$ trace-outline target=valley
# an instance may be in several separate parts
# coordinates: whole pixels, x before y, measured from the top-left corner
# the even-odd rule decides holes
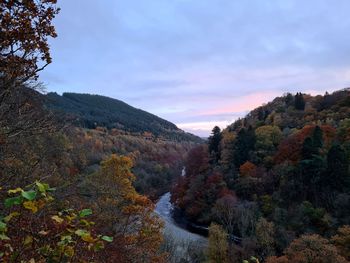
[[[349,2],[305,1],[166,1],[16,0],[1,0],[0,5],[0,262],[19,263],[292,263],[350,263],[350,69],[348,57]]]

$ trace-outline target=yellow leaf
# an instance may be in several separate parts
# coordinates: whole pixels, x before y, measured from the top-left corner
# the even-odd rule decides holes
[[[35,259],[33,258],[31,259],[30,259],[29,263],[35,263]]]
[[[54,221],[55,221],[60,224],[61,223],[65,220],[61,218],[60,217],[56,215],[51,217]]]
[[[36,213],[38,211],[38,207],[37,207],[35,202],[31,201],[27,201],[23,203],[23,207],[27,209],[33,211],[31,212]]]
[[[72,257],[74,256],[74,248],[71,246],[66,246],[64,252],[65,255],[71,258]]]
[[[33,241],[33,237],[28,235],[28,237],[27,235],[23,243],[25,246],[31,244]]]
[[[95,242],[95,239],[89,234],[85,234],[87,235],[84,235],[81,237],[83,241],[84,240],[86,242],[91,243]]]
[[[13,212],[11,213],[7,216],[4,218],[4,220],[6,223],[10,221],[13,217],[19,216],[21,214],[18,212]]]
[[[24,191],[20,188],[15,188],[17,189],[12,189],[7,192],[10,194]]]

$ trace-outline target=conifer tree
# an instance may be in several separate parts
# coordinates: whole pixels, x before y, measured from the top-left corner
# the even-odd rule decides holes
[[[329,151],[327,155],[327,170],[328,178],[327,182],[329,186],[330,186],[335,190],[341,191],[346,189],[346,187],[350,185],[349,184],[350,180],[348,171],[349,165],[347,157],[346,159],[346,154],[343,148],[339,145],[333,145]]]
[[[302,93],[297,93],[295,96],[294,101],[295,105],[295,109],[300,110],[304,110],[305,108],[305,103]]]
[[[241,166],[244,163],[249,160],[249,155],[252,150],[254,150],[256,139],[255,137],[255,133],[251,126],[247,129],[243,127],[238,133],[234,149],[234,163],[237,168]]]
[[[220,158],[220,149],[219,149],[221,138],[222,140],[222,136],[220,128],[217,126],[215,126],[212,131],[212,135],[210,136],[208,141],[209,145],[208,144],[208,149],[213,161],[216,163],[217,163]]]

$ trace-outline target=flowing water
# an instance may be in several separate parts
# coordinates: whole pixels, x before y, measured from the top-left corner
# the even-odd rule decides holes
[[[169,235],[170,234],[176,241],[183,242],[191,242],[206,243],[207,239],[206,238],[194,233],[189,232],[188,230],[177,225],[174,220],[172,216],[172,213],[173,207],[170,201],[170,193],[165,193],[159,200],[156,205],[155,211],[161,218],[164,221],[165,225],[165,230],[164,228],[165,233]]]

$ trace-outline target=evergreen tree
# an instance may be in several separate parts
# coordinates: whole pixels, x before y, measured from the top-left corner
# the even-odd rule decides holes
[[[295,108],[295,109],[300,110],[304,110],[305,108],[305,103],[302,93],[297,93],[295,96],[294,100]]]
[[[265,110],[261,107],[259,107],[258,110],[258,120],[260,121],[264,121],[266,118]]]
[[[212,135],[210,136],[208,141],[209,145],[208,146],[209,152],[211,156],[214,163],[217,163],[220,158],[220,142],[222,138],[222,136],[220,128],[217,126],[215,126],[212,131]]]
[[[350,180],[348,171],[349,167],[348,158],[347,160],[346,154],[343,148],[339,145],[333,145],[329,151],[327,155],[327,170],[328,178],[327,182],[329,186],[331,186],[334,190],[341,191],[345,190],[348,185],[349,187],[349,182]]]
[[[322,129],[318,126],[316,126],[314,130],[312,138],[313,144],[314,147],[317,148],[322,148],[323,146],[323,133]]]
[[[242,128],[238,133],[234,149],[234,163],[237,168],[238,168],[244,163],[249,160],[249,155],[252,150],[254,150],[255,142],[256,141],[255,137],[255,133],[251,126],[248,129]]]
[[[301,154],[302,160],[308,160],[312,159],[313,155],[317,154],[318,152],[316,148],[314,146],[312,138],[308,137],[304,140],[302,148],[302,156]]]
[[[303,160],[308,160],[312,159],[314,155],[318,155],[320,151],[320,147],[321,149],[323,146],[323,133],[322,129],[318,126],[316,126],[313,132],[312,137],[307,137],[304,141],[302,149],[302,156],[301,156]]]
[[[293,95],[291,93],[287,93],[287,95],[285,97],[285,102],[288,107],[293,105],[294,99]]]
[[[320,154],[320,149],[323,145],[323,133],[320,127],[316,126],[312,135],[312,137],[307,137],[304,141],[302,149],[302,153],[301,160],[299,164],[301,171],[301,180],[299,185],[303,186],[301,191],[304,193],[306,199],[313,202],[317,202],[320,198],[320,193],[323,189],[324,174],[325,168],[325,162],[324,158]]]

